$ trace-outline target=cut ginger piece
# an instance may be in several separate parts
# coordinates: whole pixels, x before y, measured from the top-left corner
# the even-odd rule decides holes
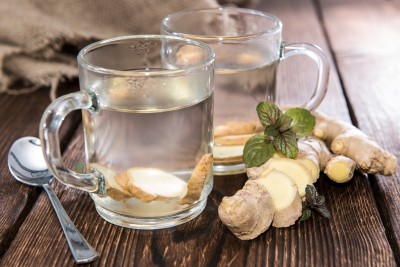
[[[261,175],[259,179],[253,180],[265,187],[268,192],[271,196],[272,200],[275,210],[275,214],[273,220],[272,225],[276,227],[287,227],[294,224],[301,215],[302,211],[302,205],[301,200],[296,183],[292,178],[283,172],[276,170],[272,170]]]
[[[242,135],[232,135],[215,137],[214,140],[214,145],[217,146],[226,146],[243,145],[243,147],[246,143],[254,134],[244,134]]]
[[[191,204],[200,199],[205,183],[211,172],[213,160],[213,154],[204,154],[195,167],[189,180],[187,186],[187,191],[183,198],[178,203],[182,205],[187,204]]]
[[[299,193],[301,197],[305,195],[305,188],[307,184],[313,184],[314,179],[313,178],[310,171],[301,163],[296,160],[287,158],[272,158],[268,160],[262,171],[260,173],[259,177],[262,177],[273,170],[276,170],[282,172],[292,178],[295,183],[296,183]]]
[[[254,239],[269,228],[273,219],[275,211],[271,196],[265,187],[254,180],[248,180],[242,189],[232,196],[227,196],[223,198],[218,209],[218,213],[221,220],[231,231],[235,235],[242,240]]]
[[[213,154],[214,156],[214,162],[220,164],[226,164],[241,163],[243,160],[243,153],[244,145],[235,145],[233,146],[214,146]]]
[[[146,203],[156,200],[164,200],[176,198],[180,198],[186,194],[187,184],[179,178],[173,175],[158,169],[152,168],[131,168],[115,177],[115,181],[118,185],[116,189],[119,187],[122,193],[128,192],[129,196],[136,198]]]

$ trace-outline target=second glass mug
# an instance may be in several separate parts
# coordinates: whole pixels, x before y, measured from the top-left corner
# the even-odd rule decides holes
[[[277,93],[276,82],[278,65],[280,61],[295,55],[307,55],[318,65],[318,76],[315,89],[310,99],[302,106],[310,110],[315,109],[322,101],[326,93],[329,73],[329,62],[321,49],[314,45],[301,43],[297,44],[282,42],[282,22],[275,16],[267,13],[254,10],[237,8],[214,8],[182,11],[168,15],[162,20],[161,27],[162,34],[184,37],[205,42],[213,48],[216,54],[215,65],[214,118],[214,174],[224,175],[245,172],[245,167],[242,160],[243,144],[255,132],[263,130],[259,127],[257,114],[255,109],[258,103],[262,101],[277,102]]]
[[[181,224],[199,215],[203,210],[213,185],[212,159],[213,131],[213,94],[214,52],[209,46],[203,43],[179,37],[150,35],[139,35],[114,38],[92,44],[81,50],[78,56],[80,91],[56,99],[43,114],[40,126],[40,136],[47,165],[57,179],[66,184],[89,192],[100,215],[109,222],[122,226],[139,229],[156,229],[169,227]],[[58,132],[64,118],[72,111],[82,109],[83,124],[85,139],[85,154],[89,173],[76,173],[68,169],[63,162],[58,137]],[[191,179],[201,179],[202,187],[192,188]]]

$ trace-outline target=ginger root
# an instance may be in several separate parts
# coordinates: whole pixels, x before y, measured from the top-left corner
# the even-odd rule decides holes
[[[275,211],[271,196],[263,185],[260,184],[255,181],[250,180],[245,183],[244,187],[233,196],[229,197],[224,197],[218,209],[218,213],[221,220],[231,231],[234,234],[241,240],[248,240],[256,238],[259,235],[267,230],[271,224]]]
[[[293,178],[280,171],[274,169],[270,171],[263,174],[260,178],[255,181],[264,186],[270,194],[275,208],[275,213],[272,224],[275,227],[287,227],[293,225],[301,215],[302,211],[302,205],[300,196],[298,191],[298,187],[295,182]]]
[[[323,170],[326,175],[332,180],[338,183],[343,183],[349,181],[353,176],[356,164],[353,160],[347,157],[338,155],[333,155],[328,148],[324,142],[317,138],[313,137],[310,137],[303,139],[298,142],[299,149],[299,153],[296,160],[300,162],[304,165],[310,170],[315,183],[319,176],[320,170]]]
[[[294,180],[297,185],[300,196],[305,196],[305,188],[307,184],[313,184],[313,178],[309,169],[305,166],[296,160],[288,158],[273,157],[265,163],[259,167],[247,168],[246,171],[249,179],[260,179],[264,176],[269,172],[276,170],[282,172],[290,177]]]
[[[254,239],[268,229],[271,224],[276,227],[287,227],[294,224],[301,215],[302,208],[301,199],[299,195],[297,187],[293,179],[282,172],[276,170],[272,170],[256,180],[248,180],[242,189],[232,196],[223,198],[218,210],[219,216],[222,222],[239,238],[243,240]]]
[[[379,173],[385,175],[391,175],[395,173],[397,169],[397,160],[395,156],[386,150],[382,148],[374,141],[360,130],[354,126],[339,120],[330,117],[318,112],[314,112],[316,119],[316,125],[314,128],[314,135],[319,138],[325,141],[335,155],[336,154],[346,156],[355,161],[359,170],[363,172],[372,174]]]
[[[352,179],[356,165],[356,164],[353,160],[349,158],[344,156],[339,155],[337,156],[333,156],[327,161],[326,166],[324,172],[330,179],[338,183],[343,183],[347,182]]]

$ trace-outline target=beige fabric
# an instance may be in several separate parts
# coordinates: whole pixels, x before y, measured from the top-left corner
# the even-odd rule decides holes
[[[77,77],[76,57],[79,49],[96,40],[125,35],[151,33],[159,34],[160,30],[160,21],[167,14],[183,9],[218,7],[216,0],[0,0],[0,93],[19,94],[33,91],[45,87],[51,87],[54,95],[54,91],[60,81]]]

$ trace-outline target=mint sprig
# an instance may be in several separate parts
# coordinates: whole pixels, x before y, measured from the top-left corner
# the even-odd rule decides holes
[[[297,139],[311,134],[315,124],[315,118],[308,110],[301,108],[294,108],[288,109],[284,114],[275,104],[268,102],[262,102],[257,105],[256,110],[261,123],[264,127],[264,133],[256,135],[251,138],[246,142],[243,153],[243,158],[247,168],[260,166],[272,157],[275,152],[281,152],[285,157],[292,158],[296,158],[298,153]]]
[[[319,195],[317,191],[314,186],[310,185],[306,185],[305,192],[306,192],[305,197],[303,202],[302,200],[302,215],[299,220],[299,221],[303,221],[309,219],[311,216],[313,211],[316,212],[326,219],[330,220],[331,216],[331,215],[325,204],[325,200],[324,196]]]

